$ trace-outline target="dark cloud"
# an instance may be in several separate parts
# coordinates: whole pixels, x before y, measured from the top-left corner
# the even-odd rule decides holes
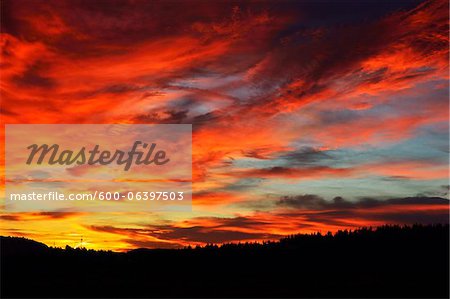
[[[144,90],[149,88],[147,87],[143,87],[130,84],[115,84],[113,85],[107,86],[95,93],[94,94],[106,93],[115,94],[120,94],[127,93],[135,91],[139,91]],[[158,93],[149,93],[148,96],[153,95],[158,95]]]
[[[370,226],[380,223],[397,224],[424,224],[449,223],[449,200],[444,198],[436,197],[418,197],[396,198],[384,200],[379,199],[365,198],[354,202],[346,200],[340,197],[336,197],[331,201],[327,201],[320,197],[315,195],[303,195],[292,197],[283,197],[276,203],[280,207],[289,208],[276,214],[289,219],[295,219],[299,218],[306,222],[311,222],[325,226],[354,227],[353,221],[356,221],[358,227],[362,224]]]
[[[387,177],[382,177],[381,180],[386,181],[391,181],[395,182],[396,181],[400,181],[411,180],[411,178],[406,176],[385,176]]]
[[[240,216],[240,217],[230,218],[226,218],[218,219],[220,218],[215,219],[218,221],[217,228],[230,227],[234,227],[238,228],[241,227],[252,228],[256,228],[270,224],[270,221],[265,220],[261,219],[255,219]]]
[[[327,125],[331,126],[339,124],[348,124],[356,121],[362,118],[364,118],[364,114],[359,111],[344,109],[340,109],[342,110],[328,111],[323,111],[318,114],[319,120],[322,125]]]
[[[280,235],[275,235],[268,233],[249,233],[236,230],[226,229],[221,229],[219,228],[227,225],[223,224],[218,228],[210,229],[205,227],[197,226],[186,228],[172,228],[172,231],[165,232],[158,235],[159,238],[170,240],[173,239],[182,239],[186,241],[196,242],[215,243],[220,243],[231,242],[241,240],[252,240],[267,239],[278,238]]]
[[[132,245],[135,242],[133,236],[137,235],[155,238],[162,240],[171,241],[175,243],[180,242],[219,243],[234,242],[232,241],[247,240],[274,239],[281,237],[279,236],[281,235],[265,233],[250,233],[239,231],[235,229],[231,229],[229,225],[254,226],[259,225],[259,223],[245,218],[239,217],[241,218],[229,219],[223,219],[219,218],[213,219],[218,221],[218,225],[211,227],[198,226],[184,227],[180,227],[168,225],[158,226],[151,226],[144,228],[137,229],[129,228],[119,228],[108,226],[90,226],[89,228],[96,231],[107,232],[129,236],[129,239],[123,239]]]
[[[370,221],[371,219],[384,221],[387,223],[416,224],[414,223],[427,224],[449,224],[449,213],[444,211],[426,213],[418,211],[416,212],[395,213],[389,212],[385,213],[382,215],[371,216],[369,215],[365,218]]]
[[[288,161],[289,165],[306,165],[313,164],[318,162],[335,160],[334,159],[331,154],[330,156],[330,151],[323,151],[310,147],[303,147],[298,150],[292,151],[281,155],[280,158],[284,159]]]
[[[46,65],[45,63],[37,62],[27,68],[23,74],[13,77],[12,80],[19,87],[33,87],[48,88],[52,88],[56,86],[56,81],[50,78],[45,77],[40,74],[41,70],[45,69]]]
[[[246,151],[242,151],[243,155],[246,157],[258,159],[265,160],[270,159],[270,157],[265,156],[264,153],[267,150],[265,149],[253,149],[255,150]]]
[[[9,116],[13,116],[13,117],[18,115],[17,113],[10,111],[9,110],[4,108],[3,106],[0,112],[0,114],[6,115]]]
[[[239,179],[238,181],[228,184],[224,189],[228,191],[242,191],[259,187],[264,180],[265,179],[255,178],[242,178],[244,179]]]
[[[322,177],[342,176],[346,176],[351,175],[355,170],[351,168],[336,168],[327,166],[315,165],[303,167],[295,167],[295,165],[291,165],[294,167],[286,167],[278,166],[266,168],[245,170],[234,174],[234,175],[238,177],[257,178],[275,178],[298,179],[308,179]]]
[[[416,51],[414,60],[427,59],[446,59],[448,28],[447,24],[448,12],[446,1],[428,1],[412,11],[403,11],[374,20],[367,19],[367,21],[357,25],[321,27],[317,24],[318,29],[314,31],[305,30],[313,35],[308,39],[302,38],[304,29],[293,30],[283,38],[282,46],[274,44],[274,49],[268,54],[252,77],[254,84],[268,92],[262,97],[256,97],[247,106],[253,106],[255,110],[270,114],[282,110],[279,105],[299,106],[308,103],[316,98],[322,93],[334,93],[333,98],[351,91],[360,86],[372,86],[390,80],[395,83],[411,81],[434,71],[433,67],[419,68],[413,64],[393,76],[391,69],[394,65],[381,64],[369,69],[363,67],[363,63],[376,56],[385,54],[389,55],[396,54],[391,50],[398,47],[407,48],[412,48]],[[336,89],[336,79],[346,77],[346,85]],[[415,20],[425,18],[434,19],[429,22],[419,22]],[[432,36],[437,36],[430,43],[426,42]],[[270,97],[266,95],[270,90],[274,91]],[[351,1],[347,3],[351,6],[355,3]],[[293,84],[298,80],[301,84]]]
[[[250,240],[271,240],[281,238],[281,234],[266,232],[271,228],[289,225],[291,231],[306,229],[317,230],[323,227],[337,226],[343,228],[355,228],[364,225],[372,226],[380,223],[393,224],[410,224],[419,223],[423,224],[448,223],[449,211],[449,199],[437,197],[418,197],[394,198],[385,200],[368,198],[364,198],[354,202],[346,200],[341,197],[335,197],[332,201],[328,201],[316,195],[309,194],[290,197],[282,197],[276,204],[276,209],[251,215],[227,218],[213,217],[198,217],[186,222],[181,226],[175,224],[157,225],[151,225],[140,228],[121,228],[110,226],[88,226],[92,230],[117,234],[128,237],[122,240],[135,246],[169,248],[183,247],[185,243],[223,243]],[[138,236],[140,241],[135,241]]]
[[[2,2],[2,31],[29,40],[34,40],[38,39],[67,55],[76,56],[97,56],[105,54],[119,54],[144,42],[183,35],[189,35],[206,39],[236,36],[235,29],[240,30],[247,24],[251,27],[257,26],[250,19],[254,16],[262,13],[272,6],[264,3],[254,3],[239,1],[217,1],[213,5],[206,1],[178,1],[174,2],[160,1],[130,0],[104,0],[92,1],[86,0],[50,1],[33,1],[33,6],[24,0],[13,1],[6,0]]]
[[[0,219],[8,221],[14,221],[41,220],[64,219],[77,216],[83,215],[84,213],[79,212],[57,211],[47,211],[45,212],[30,212],[22,213],[6,214],[0,215]]]
[[[416,197],[396,198],[381,200],[383,199],[363,198],[356,201],[350,201],[340,197],[336,197],[329,201],[319,196],[310,194],[305,195],[289,196],[285,196],[278,200],[276,204],[282,207],[286,207],[298,209],[354,209],[365,208],[384,207],[394,205],[431,205],[429,206],[438,205],[449,206],[449,200],[441,197]]]
[[[192,119],[193,131],[200,129],[202,126],[213,123],[213,122],[218,120],[219,118],[219,114],[217,111],[213,111],[200,115],[196,116]]]
[[[277,203],[277,205],[286,207],[297,208],[307,208],[318,209],[323,208],[326,204],[327,206],[327,201],[320,197],[316,195],[310,194],[305,194],[307,195],[290,196],[286,196],[280,199]]]
[[[35,216],[41,217],[49,219],[62,219],[77,216],[82,215],[85,213],[77,212],[57,211],[51,211],[47,212],[43,212],[31,213]]]
[[[9,214],[5,214],[7,215],[0,215],[0,219],[7,221],[20,221],[24,218],[19,215]]]
[[[135,116],[135,122],[140,123],[149,123],[168,124],[172,124],[189,123],[184,121],[187,119],[188,110],[184,110],[180,111],[171,110],[169,111],[157,111],[142,115]]]

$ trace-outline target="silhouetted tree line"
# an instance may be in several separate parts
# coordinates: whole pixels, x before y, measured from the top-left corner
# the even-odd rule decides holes
[[[177,249],[138,249],[123,253],[89,250],[82,248],[54,248],[28,239],[8,237],[1,237],[2,284],[1,295],[5,297],[429,297],[449,297],[449,229],[448,225],[383,226],[376,228],[363,228],[352,231],[344,230],[334,234],[328,233],[301,234],[288,236],[278,241],[236,243],[220,245],[211,244],[201,247]]]

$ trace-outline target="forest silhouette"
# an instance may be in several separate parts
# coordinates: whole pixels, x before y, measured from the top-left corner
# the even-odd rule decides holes
[[[1,237],[1,297],[220,297],[408,297],[449,298],[449,224],[442,225],[384,226],[376,228],[363,228],[352,231],[339,231],[334,234],[303,234],[293,235],[274,242],[229,244],[179,249],[137,249],[124,253],[88,250],[84,248],[53,248],[29,239],[13,237]]]

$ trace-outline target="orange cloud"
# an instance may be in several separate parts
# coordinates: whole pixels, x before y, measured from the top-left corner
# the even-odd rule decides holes
[[[106,10],[102,1],[89,3],[79,2],[44,1],[33,3],[6,0],[2,2],[1,65],[1,124],[28,123],[193,123],[193,200],[198,214],[145,215],[125,214],[121,215],[93,214],[82,215],[4,214],[1,233],[30,236],[50,244],[56,239],[60,245],[77,239],[81,233],[92,241],[91,247],[121,250],[142,246],[159,247],[174,247],[198,243],[269,239],[292,233],[383,224],[387,222],[406,223],[416,220],[441,219],[446,207],[440,205],[412,204],[395,207],[392,203],[349,212],[338,208],[286,212],[280,207],[272,213],[234,208],[233,213],[217,208],[258,197],[257,192],[233,192],[225,189],[239,180],[257,177],[269,180],[313,180],[381,176],[427,181],[448,179],[448,165],[415,160],[407,156],[401,161],[368,162],[346,167],[315,165],[300,168],[293,165],[281,167],[271,164],[279,155],[303,146],[332,149],[368,146],[380,147],[417,137],[419,129],[439,125],[445,134],[448,129],[448,9],[446,1],[426,1],[414,8],[392,9],[360,21],[356,12],[348,22],[322,17],[318,17],[300,2],[289,2],[276,7],[272,3],[187,1],[168,6],[160,1],[123,1]],[[355,112],[356,117],[326,118],[324,114],[338,114],[343,111]],[[84,168],[71,168],[68,172],[80,177],[86,174]],[[4,146],[0,150],[0,169],[4,171]],[[235,166],[237,160],[243,163],[249,160],[247,168]],[[0,188],[3,193],[5,180],[3,175]],[[4,140],[4,125],[0,134]]]

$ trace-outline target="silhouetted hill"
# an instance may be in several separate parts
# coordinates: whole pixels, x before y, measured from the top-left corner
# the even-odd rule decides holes
[[[45,252],[49,249],[47,245],[36,241],[24,238],[14,237],[5,237],[1,236],[0,241],[2,256],[17,255],[33,255]]]
[[[449,297],[449,225],[422,226],[417,225],[412,227],[385,226],[374,229],[365,228],[354,231],[341,231],[335,234],[292,235],[276,242],[228,244],[221,246],[212,245],[191,249],[138,249],[125,253],[79,249],[63,249],[49,248],[40,243],[21,238],[2,237],[2,297],[429,297]]]

